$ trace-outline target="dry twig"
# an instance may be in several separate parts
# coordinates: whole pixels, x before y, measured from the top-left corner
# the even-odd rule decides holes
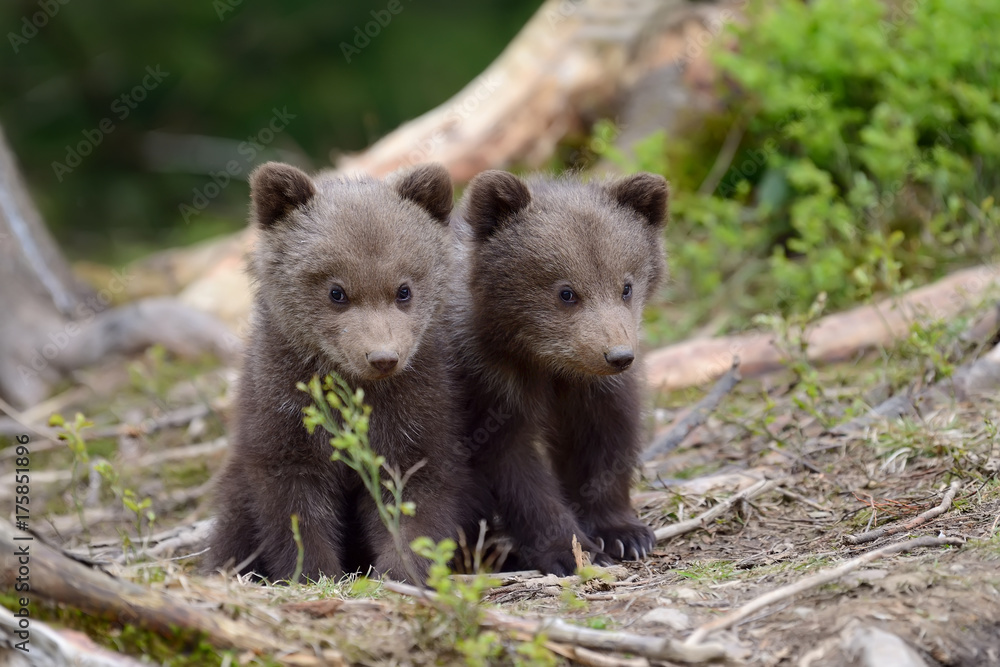
[[[519,632],[534,636],[544,633],[549,641],[590,649],[596,649],[632,654],[655,660],[669,660],[687,663],[703,663],[726,657],[725,649],[721,645],[707,644],[692,646],[671,638],[646,636],[624,632],[598,630],[572,625],[558,618],[549,617],[538,619],[520,618],[492,610],[484,610],[482,625],[509,632]],[[422,603],[434,606],[438,605],[436,593],[409,584],[387,581],[383,585],[388,590],[415,598]]]
[[[883,557],[909,551],[917,548],[947,546],[959,546],[965,543],[964,539],[947,537],[923,537],[892,544],[869,552],[835,567],[825,569],[791,584],[781,587],[754,599],[740,607],[698,627],[687,639],[685,643],[691,646],[697,646],[709,633],[730,627],[768,606],[804,592],[831,582],[864,565]]]
[[[728,511],[738,503],[760,496],[776,487],[781,480],[763,480],[736,494],[694,518],[657,529],[655,535],[657,542],[668,539],[702,528],[714,519]]]
[[[692,430],[703,424],[711,412],[715,410],[723,398],[730,393],[733,389],[742,379],[739,371],[740,359],[734,356],[730,370],[721,378],[717,382],[705,397],[675,426],[651,444],[642,455],[642,461],[648,461],[658,455],[669,452],[676,448]]]
[[[910,530],[924,524],[946,512],[950,509],[955,496],[962,487],[962,482],[958,480],[953,480],[939,505],[918,515],[905,523],[888,525],[856,535],[845,535],[843,539],[845,543],[853,545],[862,544],[875,541],[883,537]]]

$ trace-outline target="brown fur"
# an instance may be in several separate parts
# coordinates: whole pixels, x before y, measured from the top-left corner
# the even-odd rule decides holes
[[[668,184],[660,177],[644,173],[605,185],[539,178],[526,182],[503,171],[481,173],[470,184],[451,226],[461,241],[458,281],[450,314],[466,405],[463,419],[465,443],[472,453],[478,483],[488,487],[504,528],[513,538],[524,565],[563,575],[575,569],[570,543],[575,533],[599,563],[614,558],[640,557],[654,546],[652,531],[637,519],[628,497],[641,439],[640,369],[631,361],[636,356],[643,303],[653,294],[666,268],[661,234],[666,215]],[[563,301],[563,290],[572,290],[573,303]],[[624,283],[631,283],[631,295],[624,297]]]
[[[294,167],[269,162],[251,174],[252,216],[260,230],[251,270],[256,283],[254,326],[239,388],[230,454],[217,486],[218,517],[207,565],[214,569],[244,564],[241,570],[274,580],[293,576],[297,554],[289,517],[297,513],[304,550],[304,576],[313,580],[321,574],[337,577],[369,566],[400,579],[427,566],[413,554],[398,555],[356,473],[332,459],[328,433],[319,428],[311,437],[304,428],[302,410],[310,399],[295,384],[331,372],[339,373],[354,388],[361,388],[371,408],[370,445],[402,473],[425,460],[408,482],[403,498],[416,502],[416,516],[402,519],[405,543],[422,534],[438,540],[454,534],[468,507],[468,470],[453,423],[455,394],[441,350],[445,339],[439,314],[450,268],[450,238],[446,224],[452,201],[451,183],[444,167],[426,165],[381,181],[373,179],[342,180],[330,175],[312,179]],[[345,304],[332,301],[333,288],[345,295]],[[408,285],[411,298],[400,301],[400,286]]]

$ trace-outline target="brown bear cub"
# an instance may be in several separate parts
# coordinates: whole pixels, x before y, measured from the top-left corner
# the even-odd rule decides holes
[[[377,572],[399,579],[425,576],[427,564],[410,552],[399,555],[358,475],[343,463],[331,461],[330,435],[320,428],[310,436],[303,424],[303,409],[311,399],[295,383],[334,372],[362,391],[372,410],[369,437],[371,447],[402,473],[423,462],[406,484],[403,498],[416,504],[416,516],[402,518],[404,544],[421,535],[438,540],[454,535],[470,505],[467,456],[454,423],[456,396],[442,352],[446,339],[439,311],[448,287],[452,240],[447,226],[453,200],[450,175],[439,165],[422,166],[379,180],[371,178],[347,179],[322,175],[313,179],[290,165],[269,162],[251,174],[252,217],[259,233],[250,268],[256,287],[252,334],[239,387],[229,456],[217,485],[218,514],[208,560],[212,569],[232,567],[272,580],[292,577],[298,554],[289,518],[296,513],[304,551],[303,576],[314,581],[320,574],[336,577],[373,566]]]
[[[472,180],[452,221],[461,256],[451,316],[458,371],[466,398],[463,438],[472,455],[477,483],[487,486],[502,527],[513,539],[519,565],[561,575],[570,574],[575,567],[571,544],[574,533],[599,565],[615,559],[642,558],[655,545],[652,530],[638,520],[628,495],[638,460],[642,430],[641,376],[636,359],[643,304],[655,291],[666,268],[661,234],[667,213],[668,185],[662,177],[644,173],[606,184],[584,184],[569,180],[537,178],[526,182],[506,172],[487,171]]]

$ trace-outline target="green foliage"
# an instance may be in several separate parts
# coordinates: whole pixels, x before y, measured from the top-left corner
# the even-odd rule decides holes
[[[123,485],[118,474],[107,460],[96,461],[93,468],[108,485],[114,496],[121,502],[123,507],[132,515],[137,535],[142,538],[144,525],[147,536],[151,535],[156,516],[152,508],[152,499],[148,497],[140,497],[135,491]],[[132,544],[129,535],[122,530],[123,551],[127,555],[131,550]]]
[[[548,638],[543,634],[539,634],[530,641],[520,643],[516,649],[514,657],[514,664],[518,667],[553,667],[558,664],[558,658],[544,645]]]
[[[292,514],[290,518],[291,520],[291,530],[293,534],[293,538],[297,549],[296,566],[292,576],[291,581],[298,582],[303,570],[304,564],[304,546],[299,528],[298,514]]]
[[[612,147],[607,125],[595,127],[592,150],[627,168],[659,171],[675,182],[670,234],[675,290],[681,298],[705,301],[727,283],[755,296],[732,304],[747,313],[779,306],[784,312],[803,311],[825,292],[833,309],[930,280],[954,265],[979,260],[994,252],[1000,219],[992,196],[1000,181],[1000,50],[995,48],[995,26],[1000,24],[1000,5],[992,0],[931,0],[895,5],[877,0],[758,0],[745,9],[748,20],[732,28],[739,45],[718,49],[714,57],[726,80],[734,83],[726,110],[691,133],[668,139],[658,133],[632,147],[633,158]],[[740,145],[727,163],[718,131],[719,121],[726,122]],[[708,171],[718,157],[729,168],[717,181]]]
[[[933,381],[951,377],[955,369],[955,361],[952,356],[967,324],[964,320],[954,321],[946,321],[929,319],[916,321],[911,324],[909,334],[900,346],[903,357],[909,357],[918,359],[929,364],[933,372],[928,380]]]
[[[482,616],[481,604],[486,591],[497,583],[494,579],[481,574],[465,580],[459,580],[452,577],[449,565],[453,558],[457,545],[452,539],[446,539],[436,544],[428,537],[419,537],[410,544],[415,553],[429,560],[431,564],[426,584],[437,594],[438,608],[444,610],[458,639],[472,639],[477,634]]]
[[[81,480],[81,472],[92,470],[99,474],[113,494],[122,504],[123,508],[132,515],[137,536],[142,537],[144,533],[151,534],[156,515],[152,508],[152,499],[148,497],[141,497],[133,490],[124,486],[120,481],[120,477],[108,461],[101,459],[93,461],[83,434],[84,430],[95,425],[82,414],[77,412],[72,423],[67,423],[61,415],[57,413],[50,416],[49,425],[58,428],[58,438],[67,444],[73,458],[70,491],[74,507],[86,534],[88,534],[84,511],[84,503],[80,496]],[[131,551],[132,543],[129,535],[122,531],[123,551],[127,554]]]
[[[73,457],[73,462],[71,472],[71,484],[70,493],[85,536],[89,536],[89,530],[85,519],[83,502],[79,495],[81,470],[89,471],[90,458],[86,442],[81,434],[83,430],[94,426],[93,422],[87,420],[82,413],[76,413],[73,423],[67,423],[61,415],[57,413],[50,416],[49,425],[58,429],[58,439],[66,443]]]
[[[783,363],[795,376],[796,381],[795,392],[791,400],[797,407],[818,420],[823,426],[829,428],[844,417],[839,414],[829,414],[829,410],[837,405],[827,400],[817,370],[808,357],[808,343],[810,330],[822,315],[826,305],[826,293],[821,293],[806,313],[787,317],[776,314],[759,314],[753,317],[753,323],[775,333],[774,343],[781,353]],[[766,397],[765,426],[769,423],[768,419],[774,419],[770,412],[774,405],[773,401]]]

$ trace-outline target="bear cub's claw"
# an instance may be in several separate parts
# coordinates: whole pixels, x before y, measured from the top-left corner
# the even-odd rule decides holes
[[[645,558],[653,549],[655,545],[655,536],[650,528],[637,520],[630,520],[626,523],[613,526],[600,526],[592,532],[591,536],[603,552],[617,560],[640,560]]]

